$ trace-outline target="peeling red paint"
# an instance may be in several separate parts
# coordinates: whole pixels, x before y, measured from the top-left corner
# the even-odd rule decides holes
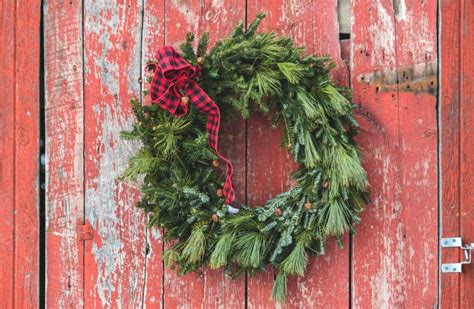
[[[211,42],[226,35],[238,20],[251,20],[259,10],[268,13],[262,27],[291,36],[310,53],[330,54],[338,65],[333,74],[337,84],[348,86],[351,78],[361,129],[358,139],[363,148],[364,160],[372,186],[372,204],[364,214],[357,237],[343,239],[345,246],[341,250],[331,241],[326,255],[311,260],[306,278],[289,279],[289,295],[287,307],[349,307],[351,301],[354,307],[430,307],[436,303],[436,237],[422,238],[418,235],[435,235],[437,223],[436,196],[436,140],[437,134],[435,102],[436,74],[436,5],[434,1],[352,0],[352,38],[340,44],[336,0],[312,1],[250,1],[246,4],[243,0],[128,1],[90,1],[66,5],[52,0],[45,4],[47,130],[48,138],[48,305],[54,307],[72,307],[86,305],[92,307],[138,307],[145,306],[233,308],[251,307],[259,308],[276,307],[268,298],[274,277],[271,270],[257,277],[232,281],[225,278],[222,271],[201,270],[198,274],[177,277],[171,270],[163,269],[161,231],[146,227],[146,217],[133,206],[140,195],[135,185],[117,181],[135,147],[119,138],[119,132],[131,126],[133,119],[128,99],[139,94],[145,85],[138,84],[145,63],[159,46],[166,44],[177,46],[189,32],[211,31]],[[230,140],[232,147],[222,151],[232,159],[236,170],[234,182],[240,200],[255,206],[289,186],[288,171],[294,168],[291,158],[280,147],[280,133],[269,128],[265,116],[258,115],[248,121],[237,120],[223,129],[222,138]],[[76,226],[89,221],[94,231],[92,240],[79,241]],[[30,145],[29,139],[19,130],[21,145]],[[258,133],[267,135],[266,144],[257,141]],[[349,256],[352,240],[352,262]]]
[[[388,307],[427,308],[435,307],[437,300],[437,238],[432,236],[437,235],[437,181],[436,168],[437,164],[436,135],[423,136],[423,132],[436,129],[436,97],[430,94],[429,81],[436,77],[436,65],[428,55],[436,55],[436,1],[423,1],[358,0],[352,2],[352,39],[351,72],[354,91],[354,101],[361,107],[361,114],[371,115],[371,119],[376,119],[376,126],[361,121],[361,134],[357,138],[365,152],[364,161],[371,185],[372,203],[362,215],[362,223],[357,227],[358,233],[354,236],[352,261],[353,275],[352,283],[354,307],[384,308]]]

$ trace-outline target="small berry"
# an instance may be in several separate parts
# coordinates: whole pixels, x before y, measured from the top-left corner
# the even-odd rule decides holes
[[[205,58],[203,57],[199,57],[197,58],[197,62],[199,65],[203,65],[205,62]]]
[[[189,102],[190,100],[188,96],[184,96],[182,97],[181,98],[181,103],[186,106],[190,105],[189,104]]]

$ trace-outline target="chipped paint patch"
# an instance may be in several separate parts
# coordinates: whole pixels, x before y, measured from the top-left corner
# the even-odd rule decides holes
[[[385,7],[382,0],[377,0],[375,4],[375,8],[372,9],[372,14],[375,14],[376,18],[371,18],[371,24],[368,28],[368,34],[373,37],[371,39],[373,46],[373,51],[374,55],[370,57],[373,66],[383,64],[392,59],[395,60],[395,29],[393,17]]]
[[[397,17],[397,21],[404,21],[408,19],[407,13],[407,9],[405,0],[393,0],[393,3],[395,14],[396,19]]]
[[[132,307],[140,307],[143,302],[143,291],[145,256],[144,216],[142,212],[136,210],[134,206],[138,196],[137,189],[117,180],[125,168],[131,155],[137,150],[137,144],[123,141],[120,137],[120,132],[131,128],[134,118],[128,101],[130,96],[139,94],[140,87],[139,82],[141,57],[140,53],[141,29],[141,3],[129,2],[120,3],[99,1],[85,4],[85,64],[87,69],[85,75],[85,107],[86,111],[85,120],[86,135],[85,139],[86,157],[85,216],[95,230],[93,243],[86,245],[86,279],[85,284],[88,292],[85,296],[87,303],[97,306],[113,307],[126,304]]]

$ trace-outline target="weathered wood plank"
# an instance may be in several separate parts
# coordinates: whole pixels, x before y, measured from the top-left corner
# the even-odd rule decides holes
[[[76,1],[66,4],[62,1],[48,0],[44,4],[45,67],[46,109],[45,113],[46,123],[46,253],[46,281],[47,285],[46,306],[51,307],[74,307],[83,305],[83,245],[77,237],[76,227],[83,222],[83,177],[83,82],[82,39],[82,4]]]
[[[338,84],[348,85],[348,67],[342,62],[339,40],[339,31],[337,15],[337,1],[332,0],[316,1],[308,1],[299,2],[277,1],[249,1],[248,5],[249,21],[260,11],[265,11],[267,16],[262,25],[264,30],[274,30],[282,34],[292,37],[297,45],[305,46],[308,53],[325,54],[331,55],[339,66],[333,74]],[[288,174],[297,168],[291,156],[285,151],[281,149],[281,132],[270,128],[270,116],[256,115],[248,121],[248,190],[249,204],[253,206],[262,205],[268,198],[289,188],[292,184]],[[305,278],[290,278],[288,284],[288,307],[347,307],[349,303],[349,247],[347,239],[345,249],[338,249],[334,242],[329,242],[327,256],[311,259]],[[268,300],[274,280],[274,273],[270,271],[248,279],[248,305],[257,308],[275,307],[274,303]],[[333,277],[334,272],[339,275]]]
[[[244,278],[233,280],[226,279],[222,270],[217,271],[204,269],[198,274],[193,273],[178,278],[171,270],[165,269],[164,298],[165,305],[171,308],[179,307],[184,308],[243,308],[245,304],[245,283]],[[209,1],[193,1],[172,1],[166,7],[166,33],[165,40],[166,44],[178,47],[179,43],[183,41],[187,32],[193,32],[198,36],[206,31],[210,32],[211,45],[219,38],[225,37],[238,21],[245,19],[245,2],[241,0]],[[233,179],[234,186],[236,190],[236,199],[240,202],[245,202],[245,121],[238,120],[222,128],[220,135],[222,152],[232,160],[235,169]],[[218,105],[220,99],[214,98]]]
[[[461,225],[459,230],[464,242],[469,244],[474,242],[474,190],[472,186],[472,180],[474,176],[474,140],[473,136],[474,130],[474,101],[473,97],[474,89],[474,64],[472,60],[474,53],[474,43],[472,39],[474,32],[474,2],[463,0],[459,5],[461,6],[460,27],[460,45],[461,49],[460,60],[460,101],[461,105],[459,125],[460,127],[460,166],[459,170],[460,178],[460,187],[459,196],[460,200],[459,215]],[[461,277],[460,294],[460,308],[472,308],[474,305],[474,273],[473,264],[463,268],[463,272]]]
[[[130,0],[128,1],[84,1],[84,54],[85,64],[84,81],[85,175],[85,220],[94,227],[94,240],[85,242],[85,305],[92,307],[141,307],[143,300],[146,243],[145,238],[145,220],[143,212],[137,210],[134,205],[138,197],[138,190],[131,184],[119,181],[118,178],[125,168],[129,158],[138,148],[120,138],[120,130],[130,129],[134,120],[129,102],[130,97],[139,94],[140,89],[138,81],[141,71],[142,1]]]
[[[321,0],[315,1],[311,16],[313,17],[314,45],[314,53],[320,55],[330,55],[337,65],[335,69],[333,70],[332,75],[337,85],[344,86],[349,86],[350,82],[349,77],[349,66],[344,62],[341,48],[341,44],[339,40],[339,27],[338,6],[342,3],[348,2],[348,0],[341,1],[335,0]]]
[[[380,91],[380,86],[366,85],[364,73],[386,72],[396,76],[395,33],[392,7],[384,3],[363,0],[352,3],[351,9],[354,20],[351,33],[352,44],[351,53],[351,72],[355,103],[361,107],[360,116],[361,133],[357,139],[364,150],[364,160],[371,187],[371,203],[362,215],[362,223],[358,228],[358,233],[353,239],[353,257],[352,264],[353,272],[352,285],[353,295],[352,304],[356,307],[368,306],[381,307],[400,306],[399,298],[403,296],[404,291],[397,292],[396,285],[403,286],[403,281],[398,277],[397,270],[392,271],[396,264],[394,255],[401,249],[398,242],[392,239],[399,223],[399,216],[400,203],[397,191],[399,168],[398,153],[399,143],[397,95],[396,90]]]
[[[373,1],[359,0],[352,3],[353,24],[352,33],[352,77],[355,101],[360,107],[362,133],[358,138],[366,153],[366,169],[369,174],[373,202],[362,216],[363,223],[358,228],[358,233],[353,242],[353,306],[358,307],[432,307],[436,305],[437,267],[437,239],[433,236],[437,234],[436,119],[436,1]]]
[[[3,248],[7,248],[10,250],[3,250],[0,254],[0,275],[2,279],[0,282],[0,299],[5,300],[4,305],[7,307],[14,307],[14,275],[15,261],[13,252],[15,247],[15,220],[14,216],[15,206],[15,193],[14,189],[15,177],[15,96],[15,37],[12,35],[2,35],[7,33],[11,34],[15,33],[15,4],[11,1],[0,1],[0,8],[1,15],[0,20],[0,44],[2,47],[0,50],[0,80],[2,85],[0,89],[0,127],[2,134],[0,134],[0,197],[2,201],[0,209],[0,216],[2,219],[2,224],[0,224],[0,244]]]
[[[17,4],[16,15],[15,50],[16,62],[15,69],[16,73],[15,108],[15,224],[15,270],[15,289],[14,299],[16,308],[33,308],[38,306],[39,302],[39,191],[39,85],[40,59],[40,27],[41,1],[34,0],[25,5]]]
[[[438,240],[435,236],[438,232],[438,181],[437,176],[438,162],[437,139],[437,36],[437,1],[406,0],[394,2],[395,17],[397,34],[396,38],[399,88],[398,100],[400,119],[400,138],[402,191],[401,198],[403,227],[399,232],[405,245],[403,252],[405,276],[404,281],[406,288],[406,307],[435,307],[438,302],[437,292],[438,284]]]
[[[404,290],[398,291],[397,287],[403,288],[403,279],[398,272],[403,265],[401,260],[397,265],[396,253],[402,251],[399,241],[402,237],[395,238],[397,229],[400,224],[400,201],[396,186],[400,186],[399,175],[399,122],[396,90],[380,91],[380,86],[364,84],[366,78],[364,74],[376,72],[386,72],[396,77],[395,33],[392,7],[386,3],[374,3],[365,0],[352,2],[352,15],[354,19],[352,30],[351,66],[352,84],[354,92],[354,102],[361,107],[361,133],[357,139],[364,150],[365,164],[371,186],[371,203],[362,215],[362,223],[358,228],[358,233],[353,239],[353,258],[352,263],[353,273],[352,284],[353,296],[352,303],[354,307],[371,307],[386,308],[392,306],[402,306]]]
[[[145,307],[155,308],[159,306],[163,307],[162,298],[163,300],[163,264],[162,260],[163,244],[160,229],[154,228],[146,228],[146,248],[147,252],[145,260],[145,276],[143,300]],[[157,0],[149,1],[144,1],[142,52],[142,57],[141,72],[142,80],[145,81],[144,70],[147,61],[153,59],[157,48],[164,45],[165,27],[164,0]],[[150,95],[143,98],[145,104],[150,104]],[[149,87],[146,83],[142,85],[142,90]]]
[[[461,35],[461,2],[454,5],[452,1],[440,1],[441,21],[441,50],[440,69],[442,74],[440,78],[440,114],[441,124],[440,128],[441,152],[441,168],[440,172],[441,180],[441,202],[442,230],[441,237],[456,237],[461,236],[460,223],[460,173],[460,114],[461,110],[460,79]],[[440,308],[460,308],[460,276],[456,274],[443,274],[441,277]],[[461,259],[459,250],[446,250],[441,250],[441,259],[442,263],[457,262]]]

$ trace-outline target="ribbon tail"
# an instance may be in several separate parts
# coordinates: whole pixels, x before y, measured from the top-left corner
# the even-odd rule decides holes
[[[223,189],[225,197],[226,197],[225,204],[228,205],[232,205],[233,207],[233,203],[235,199],[235,193],[232,182],[233,168],[233,166],[231,162],[225,157],[221,154],[219,152],[216,146],[215,150],[218,157],[224,161],[225,161],[227,169],[226,178]]]
[[[224,203],[227,205],[233,205],[235,198],[235,193],[232,182],[233,166],[230,160],[225,157],[219,152],[218,148],[218,144],[220,125],[220,111],[218,105],[211,101],[215,107],[215,114],[208,114],[208,128],[214,128],[209,131],[210,136],[209,140],[209,144],[215,151],[217,156],[225,162],[227,168],[226,175],[226,179],[223,188],[224,194],[226,198]]]

